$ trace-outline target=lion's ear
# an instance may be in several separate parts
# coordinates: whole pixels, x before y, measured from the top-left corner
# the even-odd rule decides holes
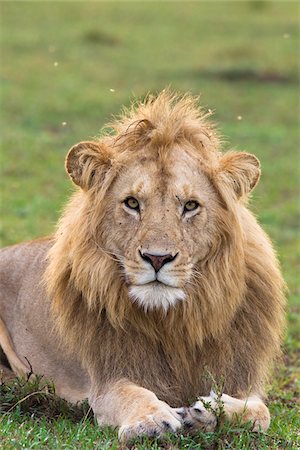
[[[65,166],[66,170],[73,182],[84,190],[88,190],[93,185],[96,180],[104,179],[105,174],[111,165],[111,153],[109,148],[101,143],[89,141],[81,142],[73,146],[68,153],[65,162]]]
[[[219,174],[224,181],[231,186],[238,198],[248,194],[254,189],[258,182],[260,177],[260,162],[254,155],[244,152],[228,152],[221,157],[220,160]]]

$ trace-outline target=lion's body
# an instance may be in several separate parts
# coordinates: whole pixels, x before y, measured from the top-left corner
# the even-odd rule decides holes
[[[138,113],[117,126],[117,139],[107,138],[101,148],[94,144],[83,148],[80,169],[70,156],[66,166],[74,181],[82,187],[71,200],[60,223],[55,239],[36,241],[2,250],[1,266],[4,297],[0,301],[0,316],[8,329],[16,353],[25,366],[29,360],[34,372],[46,375],[54,380],[61,395],[74,401],[88,396],[93,406],[98,398],[111,404],[116,394],[103,393],[104,387],[125,380],[152,391],[160,399],[175,407],[190,403],[196,396],[208,394],[212,382],[204,373],[211,373],[216,380],[225,379],[225,392],[240,397],[246,396],[250,391],[261,395],[271,366],[279,353],[283,324],[283,283],[271,243],[239,196],[243,197],[257,182],[257,161],[245,153],[237,159],[231,154],[223,156],[217,152],[218,140],[204,120],[196,114],[191,101],[181,100],[181,109],[173,105],[167,94],[162,94],[157,101],[143,106]],[[176,261],[173,270],[159,269],[166,281],[140,285],[150,264],[140,261],[141,248],[167,249]],[[196,192],[201,192],[200,213],[188,213],[179,224],[180,216],[164,213],[171,210],[178,186],[190,197]],[[122,190],[141,197],[141,209],[138,215],[115,200]],[[94,409],[101,423],[123,424],[110,412],[101,417],[101,402]],[[119,162],[113,166],[111,149],[115,144]],[[128,126],[136,121],[141,129],[127,134]],[[140,220],[146,221],[146,227],[140,232]],[[154,124],[160,113],[161,117],[160,128]],[[132,180],[137,173],[140,177],[131,188]],[[145,140],[150,122],[151,137]],[[197,169],[202,174],[193,182]],[[106,163],[106,175],[99,172]],[[240,158],[247,162],[240,168]],[[173,134],[169,124],[175,123]],[[119,386],[115,391],[123,395]],[[153,200],[144,200],[148,194]],[[159,300],[162,307],[154,306]],[[182,114],[182,123],[177,122]],[[176,282],[173,274],[176,268]]]

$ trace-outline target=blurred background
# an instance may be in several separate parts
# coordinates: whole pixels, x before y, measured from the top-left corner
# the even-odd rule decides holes
[[[290,332],[287,338],[287,352],[293,360],[299,355],[299,292],[298,281],[300,248],[299,241],[299,54],[299,3],[286,1],[276,2],[254,0],[237,2],[222,1],[218,2],[9,2],[1,3],[2,136],[1,191],[3,226],[1,232],[2,246],[52,233],[60,211],[73,189],[64,171],[64,158],[71,144],[98,136],[102,125],[134,98],[158,91],[169,85],[175,90],[200,94],[203,107],[215,111],[214,117],[225,139],[224,147],[253,152],[262,161],[262,179],[253,196],[252,207],[265,229],[271,236],[278,251],[290,292],[289,324]]]

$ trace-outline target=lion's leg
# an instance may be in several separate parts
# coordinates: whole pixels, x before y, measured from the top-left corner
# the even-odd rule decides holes
[[[234,422],[239,417],[243,424],[249,421],[253,422],[253,431],[257,431],[261,430],[265,431],[268,429],[270,422],[270,414],[268,408],[258,396],[252,395],[244,399],[238,399],[225,394],[224,393],[221,397],[225,415],[228,420]],[[190,408],[185,412],[186,416],[184,420],[196,428],[206,428],[205,418],[208,412],[205,404],[210,403],[212,410],[217,408],[216,394],[212,393],[209,397],[202,397]]]
[[[172,408],[164,402],[159,400],[154,393],[144,388],[138,386],[127,380],[123,379],[108,385],[104,391],[99,395],[92,394],[90,397],[90,402],[98,421],[99,425],[110,425],[119,427],[119,438],[123,441],[128,441],[140,435],[153,436],[160,436],[167,432],[174,432],[182,426],[180,415]]]
[[[13,343],[11,339],[7,328],[3,320],[0,317],[0,345],[14,373],[19,376],[26,376],[26,374],[30,372],[29,368],[20,360],[16,353],[14,349]]]

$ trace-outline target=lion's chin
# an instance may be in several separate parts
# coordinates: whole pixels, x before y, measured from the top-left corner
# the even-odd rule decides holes
[[[183,290],[179,288],[168,286],[162,283],[158,282],[155,282],[142,285],[134,285],[130,286],[129,291],[129,295],[133,301],[143,308],[145,312],[156,309],[162,309],[166,312],[179,301],[184,300],[185,294]]]

